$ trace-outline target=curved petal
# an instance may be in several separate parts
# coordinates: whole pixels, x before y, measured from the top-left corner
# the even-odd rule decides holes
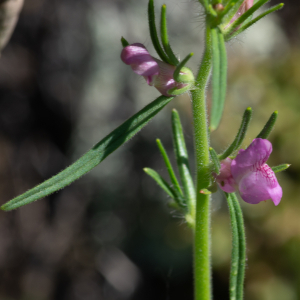
[[[239,182],[244,175],[250,171],[254,171],[262,166],[268,159],[272,151],[272,145],[269,141],[265,139],[258,138],[253,140],[253,141],[246,150],[240,150],[238,154],[235,159],[233,159],[231,166],[231,170],[233,177],[236,182]]]
[[[131,66],[133,71],[139,75],[144,76],[151,76],[151,77],[158,74],[159,72],[159,66],[156,60],[151,56],[143,44],[138,43],[137,43],[124,47],[121,53],[121,58],[124,63]]]
[[[270,199],[273,201],[276,206],[279,204],[282,197],[282,189],[279,184],[275,175],[271,168],[265,163],[263,166],[256,170],[254,172],[250,171],[242,177],[239,183],[239,191],[242,198],[245,202],[252,204],[256,204],[262,201]]]

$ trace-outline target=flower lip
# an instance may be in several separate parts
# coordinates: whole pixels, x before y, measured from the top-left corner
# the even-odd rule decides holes
[[[252,142],[246,150],[241,149],[236,157],[232,162],[231,169],[233,177],[238,181],[242,177],[249,171],[255,171],[255,169],[260,168],[268,159],[272,151],[272,145],[269,141],[265,139],[257,138],[252,141]]]
[[[221,171],[220,175],[216,176],[216,180],[220,184],[220,188],[226,192],[233,192],[237,188],[243,200],[248,203],[255,204],[270,199],[277,205],[279,204],[282,197],[282,190],[273,171],[266,163],[272,151],[272,145],[267,139],[255,138],[246,150],[240,150],[238,154],[231,162],[229,158],[221,162]],[[230,163],[230,169],[228,166]]]

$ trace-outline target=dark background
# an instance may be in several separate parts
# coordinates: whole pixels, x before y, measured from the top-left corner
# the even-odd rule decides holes
[[[68,300],[102,300],[193,299],[192,258],[192,235],[180,215],[167,207],[168,198],[143,171],[143,167],[151,167],[166,176],[166,170],[156,146],[155,139],[160,138],[173,159],[170,120],[170,111],[175,106],[180,112],[192,163],[194,161],[190,101],[187,94],[177,98],[131,141],[109,157],[91,173],[63,190],[37,202],[14,211],[0,213],[0,300]],[[14,33],[0,60],[0,195],[2,204],[62,170],[127,118],[158,96],[157,91],[149,86],[118,59],[121,50],[120,37],[124,36],[131,42],[143,42],[154,55],[147,30],[146,10],[147,1],[71,0],[25,0],[25,5]],[[249,144],[274,110],[279,110],[279,120],[270,138],[274,148],[269,165],[292,163],[291,168],[277,176],[284,191],[282,202],[277,208],[270,201],[255,206],[242,203],[245,217],[248,246],[248,263],[246,279],[246,300],[289,300],[300,299],[300,204],[299,198],[300,162],[300,18],[300,7],[298,1],[288,0],[284,9],[260,23],[228,45],[229,61],[229,81],[226,108],[220,129],[212,135],[212,144],[219,152],[230,143],[238,127],[244,109],[249,106],[253,107],[254,117],[244,145]],[[174,48],[181,57],[192,51],[197,53],[189,65],[195,71],[203,50],[203,20],[201,10],[196,2],[168,0],[169,31]],[[212,247],[214,300],[228,299],[228,285],[231,235],[226,203],[220,193],[212,199]],[[157,7],[164,3],[157,0]]]

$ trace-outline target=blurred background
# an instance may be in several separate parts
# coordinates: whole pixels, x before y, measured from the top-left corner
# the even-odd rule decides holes
[[[192,235],[179,214],[167,208],[168,198],[143,171],[144,167],[154,168],[166,178],[167,172],[154,141],[160,137],[173,160],[170,118],[170,111],[175,106],[181,115],[192,166],[194,161],[191,104],[187,94],[175,99],[132,140],[107,158],[103,163],[87,175],[58,193],[12,212],[0,212],[0,300],[172,300],[193,300],[192,247]],[[124,36],[130,42],[142,42],[154,56],[147,27],[147,0],[26,0],[15,31],[0,60],[0,193],[1,204],[54,175],[77,159],[97,142],[129,117],[158,96],[158,92],[120,61],[121,48],[120,37]],[[246,225],[248,266],[246,272],[245,300],[295,300],[300,298],[300,81],[300,7],[298,1],[286,0],[284,9],[264,19],[241,36],[228,44],[229,66],[229,79],[227,99],[224,116],[220,128],[212,134],[212,145],[220,152],[232,141],[239,126],[244,109],[251,105],[254,115],[244,145],[248,145],[261,129],[273,111],[279,110],[278,122],[270,137],[274,149],[268,164],[291,163],[290,169],[277,175],[284,192],[282,202],[276,208],[270,200],[253,206],[242,202]],[[168,21],[171,44],[181,58],[191,51],[196,53],[188,65],[196,72],[203,50],[203,15],[197,1],[183,0],[156,0],[156,10],[165,2],[168,6]],[[212,200],[212,247],[214,300],[227,300],[231,244],[230,224],[226,202],[221,193],[216,193]]]

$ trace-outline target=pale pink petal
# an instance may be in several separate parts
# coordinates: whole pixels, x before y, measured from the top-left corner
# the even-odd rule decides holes
[[[220,174],[218,175],[214,174],[215,177],[217,182],[222,190],[228,193],[232,193],[232,192],[236,191],[236,184],[231,173],[231,166],[232,160],[229,158],[227,158],[221,161],[221,165]]]
[[[131,66],[133,71],[139,75],[144,76],[153,76],[158,74],[159,72],[159,67],[157,61],[151,56],[147,50],[142,44],[137,43],[124,47],[121,53],[121,58],[124,63]],[[150,81],[152,80],[150,79],[146,79]]]
[[[246,202],[252,204],[256,204],[262,201],[270,199],[274,202],[275,205],[278,205],[282,197],[282,189],[279,184],[275,175],[271,168],[266,164],[265,164],[258,168],[254,171],[248,171],[241,179],[238,184],[239,191],[242,198]]]
[[[231,168],[231,172],[235,181],[239,182],[244,175],[250,171],[253,171],[262,166],[266,162],[270,155],[272,151],[272,145],[269,141],[265,139],[258,138],[253,140],[249,147],[245,150],[240,150],[236,158],[232,161]]]
[[[170,96],[171,95],[167,92],[170,90],[174,88],[180,89],[188,85],[185,83],[180,83],[175,81],[173,77],[174,72],[176,68],[175,66],[166,63],[155,59],[157,62],[159,66],[159,72],[158,76],[156,76],[154,82],[153,80],[153,84],[161,94],[166,96]]]

